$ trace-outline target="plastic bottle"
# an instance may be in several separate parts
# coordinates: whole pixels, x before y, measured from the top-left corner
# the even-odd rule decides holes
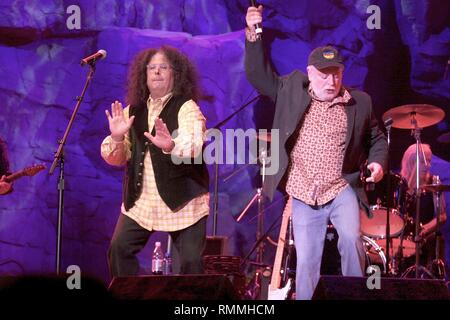
[[[155,242],[155,246],[153,251],[152,260],[152,274],[157,275],[162,275],[164,271],[164,255],[161,246],[161,242]]]
[[[169,252],[166,252],[164,259],[164,275],[168,275],[172,274],[172,260],[171,256]]]

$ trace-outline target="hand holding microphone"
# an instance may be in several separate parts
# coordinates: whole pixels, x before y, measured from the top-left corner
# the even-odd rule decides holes
[[[257,38],[259,39],[261,38],[262,30],[261,24],[262,22],[262,14],[263,8],[260,4],[257,8],[254,0],[251,1],[252,5],[252,6],[248,8],[246,16],[246,21],[247,25],[251,32],[257,33],[256,34]]]

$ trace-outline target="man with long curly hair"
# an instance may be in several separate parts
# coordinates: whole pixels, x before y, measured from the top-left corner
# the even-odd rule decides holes
[[[6,146],[3,140],[0,137],[0,195],[3,195],[11,192],[12,190],[12,185],[10,182],[6,181],[6,176],[9,172],[9,159],[8,161]]]
[[[193,65],[186,56],[175,48],[164,46],[157,49],[147,49],[138,53],[130,68],[126,98],[128,106],[123,110],[121,103],[116,100],[111,106],[111,112],[105,110],[111,134],[104,139],[101,148],[102,156],[108,164],[115,166],[126,165],[126,171],[121,211],[108,252],[109,267],[112,277],[139,274],[139,262],[136,255],[144,247],[153,231],[169,232],[179,256],[179,274],[197,274],[203,272],[201,257],[206,238],[206,220],[209,213],[208,173],[204,162],[186,161],[201,158],[206,128],[205,119],[196,102],[199,96],[196,71]]]

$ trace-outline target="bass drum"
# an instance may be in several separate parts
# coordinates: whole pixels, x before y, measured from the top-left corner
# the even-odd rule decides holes
[[[336,229],[331,225],[329,225],[326,232],[324,249],[323,252],[321,268],[321,275],[341,275],[341,262],[340,255],[337,248],[338,235]],[[364,273],[369,266],[378,266],[383,274],[385,274],[387,270],[386,263],[386,257],[382,247],[369,237],[362,235],[361,237],[365,253],[366,263]]]
[[[372,218],[369,218],[364,210],[360,208],[360,225],[361,233],[371,238],[378,239],[382,239],[386,238],[386,227],[387,209],[383,207],[377,206],[371,206],[370,210],[372,214]],[[405,222],[396,209],[390,209],[389,215],[390,223],[390,237],[398,237],[402,232],[405,226]]]

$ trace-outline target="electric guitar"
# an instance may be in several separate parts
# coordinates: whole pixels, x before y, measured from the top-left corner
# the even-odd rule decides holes
[[[282,220],[276,253],[272,273],[271,282],[269,286],[268,295],[268,300],[286,300],[289,292],[291,288],[291,279],[288,279],[284,287],[280,289],[281,283],[281,267],[286,244],[286,233],[292,209],[292,197],[289,197],[283,212]]]
[[[35,175],[46,168],[46,166],[41,164],[42,165],[35,165],[27,167],[21,170],[11,174],[5,177],[6,181],[9,182],[13,182],[13,181],[25,176],[33,176]]]

